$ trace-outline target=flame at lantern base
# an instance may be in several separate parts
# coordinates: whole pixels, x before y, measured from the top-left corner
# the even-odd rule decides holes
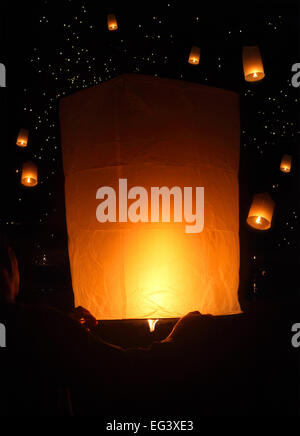
[[[37,180],[31,177],[24,177],[26,178],[22,179],[22,185],[27,186],[33,186],[37,185]]]
[[[270,228],[271,226],[271,224],[267,219],[262,216],[258,215],[259,216],[254,216],[248,217],[247,222],[250,226],[256,229],[261,230],[266,230]]]
[[[245,76],[245,80],[249,82],[259,81],[262,80],[265,76],[264,72],[256,71],[250,73]]]
[[[280,168],[282,172],[290,173],[288,172],[290,172],[290,168],[286,166]]]
[[[149,328],[150,332],[154,332],[155,331],[155,327],[158,321],[158,319],[148,319],[147,322],[148,320]]]
[[[25,186],[32,187],[37,185],[37,180],[34,178],[30,177],[26,177],[22,179],[22,184]]]

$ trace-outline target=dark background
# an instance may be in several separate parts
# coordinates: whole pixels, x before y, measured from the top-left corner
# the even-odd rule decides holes
[[[240,298],[243,307],[253,298],[282,298],[296,294],[299,288],[299,106],[299,89],[291,87],[292,65],[299,61],[299,6],[297,1],[197,3],[170,0],[150,3],[78,1],[38,1],[2,4],[0,60],[7,67],[7,89],[1,88],[1,103],[3,107],[1,153],[3,184],[1,226],[9,236],[18,254],[21,271],[21,301],[44,302],[66,310],[72,307],[73,299],[69,269],[64,203],[64,181],[61,152],[58,107],[60,97],[103,82],[123,73],[148,74],[211,85],[236,91],[240,95],[241,111],[240,212],[241,270]],[[246,220],[253,193],[268,191],[276,203],[271,230],[262,233],[247,227]],[[259,84],[244,82],[241,55],[243,45],[260,45],[266,76]],[[23,160],[34,160],[39,169],[39,184],[33,188],[23,188],[20,183],[20,171]],[[191,45],[201,46],[201,62],[199,66],[190,66],[187,61]],[[29,146],[21,150],[15,143],[20,128],[30,129]],[[278,170],[281,158],[286,152],[293,157],[291,174],[284,174]],[[118,32],[108,32],[106,22],[108,13],[116,13],[119,25]],[[257,293],[253,292],[255,282]]]

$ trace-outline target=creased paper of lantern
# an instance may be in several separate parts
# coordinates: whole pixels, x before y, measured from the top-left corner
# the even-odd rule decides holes
[[[116,17],[114,14],[108,14],[107,20],[108,28],[110,31],[114,31],[118,29],[118,25]]]
[[[239,98],[235,93],[211,87],[179,81],[139,75],[123,75],[97,86],[83,90],[60,100],[60,117],[65,185],[66,214],[72,282],[76,305],[84,306],[99,319],[154,319],[179,317],[193,310],[217,315],[241,312],[238,300],[239,272],[239,197],[238,180],[240,131],[239,116]],[[185,222],[99,222],[96,218],[96,211],[100,203],[95,194],[100,187],[113,187],[119,199],[119,179],[127,179],[128,190],[134,187],[144,187],[149,194],[151,187],[185,187],[204,187],[204,230],[200,233],[185,233]]]
[[[280,165],[280,169],[282,172],[289,173],[291,170],[292,160],[292,156],[287,154],[286,154],[282,157]]]
[[[19,132],[16,143],[19,147],[26,147],[28,143],[29,130],[21,128]]]
[[[260,51],[258,46],[245,46],[242,53],[243,63],[244,74],[245,80],[251,82],[258,81],[262,80],[265,76],[263,64]]]
[[[274,201],[272,199],[268,193],[261,193],[255,195],[252,202],[247,219],[247,223],[252,227],[259,230],[268,230],[271,226],[272,218],[275,205]]]
[[[22,185],[29,187],[32,187],[37,185],[38,181],[38,172],[37,167],[33,162],[29,161],[24,163],[23,162],[21,177],[21,181]]]
[[[200,61],[200,48],[196,46],[193,46],[190,52],[190,53],[188,61],[189,63],[194,65],[198,65]]]

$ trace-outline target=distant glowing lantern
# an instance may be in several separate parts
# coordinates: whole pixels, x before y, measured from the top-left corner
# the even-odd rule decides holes
[[[158,321],[158,319],[154,320],[153,319],[149,319],[148,322],[150,332],[154,332],[155,331],[155,327]]]
[[[260,51],[258,46],[244,46],[243,49],[243,55],[242,53],[244,74],[245,80],[249,82],[253,82],[262,80],[265,76],[264,69],[261,56]]]
[[[291,155],[286,154],[284,155],[283,155],[280,166],[280,170],[283,172],[288,173],[291,171],[292,157]]]
[[[239,196],[238,181],[240,132],[238,95],[232,92],[202,85],[140,75],[123,75],[97,86],[83,90],[61,100],[60,113],[65,189],[66,215],[72,283],[76,305],[84,306],[98,319],[108,320],[125,319],[140,319],[151,320],[150,327],[154,327],[155,319],[176,318],[195,310],[216,315],[241,312],[238,300],[239,272]],[[185,222],[148,221],[148,214],[136,222],[126,220],[134,204],[133,199],[139,187],[147,193],[154,187],[176,187],[183,192],[185,187],[204,187],[204,227],[201,233],[185,233]],[[98,222],[97,211],[102,202],[97,194],[102,186],[115,192],[116,220]],[[170,214],[175,216],[174,198],[169,198]],[[195,205],[195,201],[184,219],[188,219]],[[149,195],[147,205],[150,213],[151,203]],[[127,179],[127,185],[119,181]],[[142,212],[135,208],[134,213]],[[183,201],[181,210],[185,210]]]
[[[188,62],[193,65],[198,65],[200,61],[200,48],[196,46],[193,46],[190,52],[190,53],[189,57]]]
[[[19,147],[26,147],[28,142],[28,138],[29,132],[28,130],[21,128],[23,129],[20,129],[18,137],[16,143]]]
[[[118,29],[118,25],[116,17],[114,14],[108,14],[107,20],[108,28],[110,31],[114,31]]]
[[[272,218],[275,204],[274,202],[268,193],[261,193],[255,195],[253,199],[247,219],[247,223],[252,227],[256,229],[263,230],[268,230],[271,226]]]
[[[24,186],[31,187],[37,185],[38,181],[38,175],[37,166],[32,162],[25,162],[22,167],[21,182]]]

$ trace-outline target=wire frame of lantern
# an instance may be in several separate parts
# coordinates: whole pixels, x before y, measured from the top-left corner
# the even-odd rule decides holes
[[[189,56],[188,62],[193,65],[198,65],[200,61],[200,53],[201,51],[199,47],[195,46],[194,45],[191,49]]]
[[[117,20],[115,14],[108,14],[107,20],[108,30],[110,31],[114,31],[118,29],[118,25]]]
[[[21,180],[22,185],[26,186],[27,187],[32,187],[37,185],[38,181],[38,173],[37,166],[32,162],[28,161],[28,162],[23,163],[22,169]]]
[[[284,172],[285,173],[289,173],[291,171],[292,161],[292,156],[287,154],[284,154],[281,160],[280,167],[280,171]]]
[[[27,129],[21,128],[18,135],[16,143],[17,146],[22,147],[26,147],[28,143],[28,141],[29,131]]]
[[[274,202],[268,193],[262,193],[254,195],[247,219],[247,223],[252,227],[259,230],[268,230],[271,226],[272,220],[275,204]]]
[[[242,55],[244,75],[245,80],[249,82],[253,82],[262,80],[265,76],[263,64],[260,51],[258,46],[244,46],[243,49]]]

